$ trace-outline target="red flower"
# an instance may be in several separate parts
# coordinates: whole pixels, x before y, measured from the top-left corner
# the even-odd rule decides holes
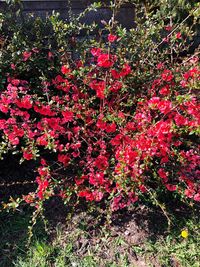
[[[89,85],[92,89],[96,91],[97,98],[98,96],[100,99],[104,99],[105,96],[104,93],[106,87],[106,83],[103,81],[101,81],[93,80]]]
[[[105,130],[107,126],[106,122],[104,122],[101,118],[99,119],[98,120],[96,124],[97,127],[102,130]]]
[[[134,122],[128,122],[126,126],[126,128],[128,131],[132,131],[136,130],[136,127]]]
[[[167,31],[171,31],[172,30],[172,26],[168,25],[166,26],[165,27],[166,32]]]
[[[23,158],[27,160],[29,160],[33,159],[33,153],[30,151],[25,150],[23,153]]]
[[[107,54],[101,54],[100,56],[99,54],[97,61],[97,65],[101,67],[108,68],[112,67],[114,63],[112,59],[111,55]]]
[[[20,82],[20,80],[18,79],[12,79],[11,82],[11,84],[15,86],[19,86]]]
[[[34,202],[34,196],[30,194],[23,196],[24,201],[29,204]]]
[[[89,176],[89,180],[90,184],[94,185],[96,186],[101,185],[105,183],[104,175],[105,174],[101,172],[101,173],[92,174]]]
[[[116,41],[118,37],[115,35],[109,34],[108,37],[108,41],[111,43],[115,41],[115,39]]]
[[[87,190],[83,191],[80,191],[78,194],[79,197],[84,197],[87,199],[85,200],[92,201],[94,200],[94,197],[92,193]]]
[[[116,146],[120,145],[123,139],[123,138],[122,134],[117,134],[110,142],[113,146]]]
[[[111,92],[115,92],[119,91],[122,87],[122,83],[120,81],[116,81],[111,85],[110,90]]]
[[[161,100],[158,104],[158,108],[160,111],[161,112],[164,114],[166,114],[171,111],[172,107],[172,105],[171,101],[167,100]]]
[[[0,127],[1,131],[3,129],[5,129],[6,125],[6,120],[4,119],[0,119]]]
[[[187,119],[183,116],[179,114],[176,114],[175,118],[174,119],[177,126],[183,126],[187,124]]]
[[[181,36],[181,32],[178,32],[176,35],[177,40],[178,39],[181,39],[182,35]]]
[[[108,133],[112,133],[116,131],[116,124],[114,123],[110,123],[112,124],[106,124],[105,129],[106,132]]]
[[[9,133],[11,134],[7,134],[9,135],[7,136],[9,140],[9,142],[13,145],[18,145],[20,141],[18,137],[17,137],[15,133]]]
[[[83,62],[80,60],[78,60],[74,63],[76,63],[76,66],[79,70],[79,68],[83,67]]]
[[[92,48],[90,51],[93,56],[99,56],[101,53],[101,48]]]
[[[87,175],[83,175],[79,178],[76,177],[75,180],[76,185],[80,185],[84,183],[84,181],[89,177]]]
[[[44,197],[44,192],[43,191],[39,191],[37,194],[37,196],[41,201]]]
[[[37,171],[38,171],[39,175],[42,176],[40,177],[36,177],[38,178],[37,181],[39,184],[41,180],[41,178],[42,177],[47,177],[49,175],[49,171],[47,167],[41,166],[40,166]]]
[[[169,82],[173,79],[173,75],[171,71],[166,69],[165,69],[161,75],[163,81]]]
[[[167,172],[165,172],[161,167],[158,171],[159,176],[163,179],[164,182],[167,182],[168,181],[168,177],[166,176],[168,176]]]
[[[44,181],[40,181],[39,186],[39,191],[40,191],[44,192],[47,188],[49,185],[49,181],[47,180],[42,180]]]
[[[66,75],[67,74],[71,73],[71,70],[65,65],[61,67],[61,70],[62,74]]]
[[[23,51],[23,61],[26,61],[31,57],[32,53],[33,52],[29,52],[25,51],[24,53]]]
[[[165,184],[166,188],[170,191],[176,191],[177,187],[176,185],[169,184]]]
[[[134,151],[129,147],[128,146],[125,152],[125,159],[128,164],[134,164],[134,163],[138,156],[138,152],[136,151]]]
[[[196,192],[192,189],[186,189],[184,193],[185,193],[185,195],[189,198],[193,198],[193,197],[195,193]]]
[[[112,69],[111,72],[113,78],[116,79],[120,79],[121,77],[120,73],[118,72],[114,69]]]
[[[113,198],[113,203],[112,201],[111,207],[112,211],[118,211],[116,210],[120,209],[120,202],[122,198],[121,196],[118,196]]]
[[[50,116],[55,116],[56,113],[52,111],[51,112],[51,107],[49,105],[45,106],[46,105],[39,105],[41,106],[34,105],[34,111],[41,114],[41,115]]]
[[[147,192],[147,188],[143,185],[139,185],[139,188],[142,193],[143,193]]]
[[[29,109],[32,108],[32,104],[30,100],[30,96],[26,95],[28,96],[24,96],[23,98],[19,99],[16,100],[16,103],[19,108]]]
[[[102,170],[106,170],[108,167],[108,159],[104,156],[100,155],[96,158],[95,163],[95,165],[98,169]]]
[[[74,114],[72,113],[74,112],[68,111],[63,111],[62,114],[64,118],[63,120],[65,123],[73,121]]]
[[[127,64],[126,63],[123,67],[121,73],[120,71],[120,76],[123,77],[124,77],[130,74],[131,72],[131,67]]]
[[[119,113],[118,111],[118,118],[125,119],[125,117],[124,113],[120,111]]]
[[[62,163],[63,163],[63,164],[65,167],[69,164],[70,158],[68,155],[60,154],[58,156],[58,161]]]
[[[41,165],[46,166],[47,164],[46,160],[42,158],[41,161]]]
[[[47,146],[48,144],[48,139],[46,135],[43,135],[37,138],[37,143],[42,146]]]
[[[166,96],[170,94],[170,89],[169,85],[165,85],[167,86],[162,87],[159,92],[160,94]]]

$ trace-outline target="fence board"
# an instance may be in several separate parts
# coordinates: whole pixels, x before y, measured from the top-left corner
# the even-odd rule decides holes
[[[35,15],[43,18],[52,13],[54,11],[59,12],[62,19],[68,19],[69,1],[65,0],[54,1],[54,0],[26,0],[22,1],[23,5],[23,11],[24,15],[31,13]],[[127,28],[130,28],[134,26],[134,9],[133,5],[129,4],[125,4],[120,10],[117,16],[117,19],[121,25]],[[111,11],[108,6],[101,7],[97,12],[89,12],[82,21],[88,24],[94,22],[101,24],[101,20],[109,21],[112,15]],[[72,12],[77,16],[79,14],[91,3],[96,1],[86,0],[70,0]],[[5,5],[5,1],[0,0],[0,9],[4,9]]]

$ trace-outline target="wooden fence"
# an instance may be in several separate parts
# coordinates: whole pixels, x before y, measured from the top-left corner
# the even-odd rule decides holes
[[[63,19],[68,19],[69,3],[70,1],[70,6],[73,13],[77,16],[90,4],[96,1],[88,0],[60,0],[56,1],[52,0],[26,0],[22,1],[23,5],[23,11],[25,15],[31,13],[35,15],[43,18],[53,12],[53,10],[60,13],[60,17]],[[100,1],[104,2],[104,6],[96,11],[98,12],[92,11],[90,12],[84,17],[83,22],[89,24],[95,21],[100,24],[102,20],[109,21],[112,15],[112,13],[109,7],[106,3],[106,1]],[[120,9],[117,15],[117,19],[121,25],[127,28],[130,28],[134,26],[134,6],[130,4],[124,4]],[[5,0],[0,0],[0,9],[4,10],[3,9],[5,5]]]

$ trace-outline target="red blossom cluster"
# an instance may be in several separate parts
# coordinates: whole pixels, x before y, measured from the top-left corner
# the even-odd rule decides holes
[[[36,181],[38,185],[37,191],[23,197],[27,203],[36,203],[56,194],[68,200],[73,195],[91,201],[100,201],[104,198],[110,197],[112,210],[116,210],[127,206],[137,201],[140,196],[148,193],[150,189],[158,190],[162,188],[200,202],[200,172],[198,168],[200,163],[199,148],[196,137],[200,123],[199,110],[200,106],[191,88],[194,81],[199,81],[200,70],[196,67],[191,68],[183,73],[164,68],[164,64],[160,63],[157,67],[159,74],[149,87],[145,94],[139,93],[134,99],[128,88],[127,81],[132,74],[131,65],[125,59],[122,63],[118,57],[100,48],[92,48],[88,56],[93,56],[90,66],[83,63],[73,66],[63,65],[59,75],[45,83],[41,84],[41,92],[45,92],[40,98],[29,83],[16,77],[7,77],[8,85],[0,94],[0,107],[1,117],[0,121],[1,143],[9,150],[20,152],[24,160],[41,160]],[[23,52],[23,60],[27,61],[31,56],[31,52]],[[110,43],[117,40],[117,36],[109,35],[108,39]]]

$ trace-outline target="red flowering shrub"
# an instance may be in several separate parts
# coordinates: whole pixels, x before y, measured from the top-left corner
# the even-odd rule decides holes
[[[124,40],[129,37],[120,34],[120,28],[118,33],[109,35],[105,42],[98,46],[94,46],[79,54],[79,59],[63,63],[58,74],[57,69],[42,81],[34,83],[31,78],[22,78],[17,66],[12,61],[6,75],[7,82],[0,94],[0,130],[1,134],[0,145],[2,154],[9,151],[19,152],[23,160],[37,160],[39,164],[36,177],[37,190],[22,198],[27,202],[36,206],[50,197],[59,195],[66,201],[76,198],[91,201],[109,200],[110,206],[114,211],[136,202],[139,198],[152,192],[170,191],[180,197],[200,201],[200,174],[199,166],[200,162],[198,137],[200,124],[199,107],[196,90],[200,83],[200,72],[197,56],[187,60],[187,64],[180,65],[168,60],[154,62],[150,64],[134,60],[131,55],[133,49],[125,45]],[[41,56],[40,49],[34,48],[30,51],[24,51],[18,59],[21,64],[28,64],[34,55],[35,62]],[[182,34],[174,32],[174,42],[178,47]],[[47,52],[45,61],[51,61],[54,54],[52,50]],[[54,68],[52,62],[50,69]],[[167,58],[167,53],[163,55]]]
[[[40,159],[41,163],[37,170],[38,174],[36,181],[38,185],[38,190],[24,197],[25,201],[31,203],[45,200],[51,196],[59,195],[68,201],[74,195],[80,198],[84,198],[88,201],[99,201],[112,195],[111,206],[114,211],[136,202],[142,194],[146,194],[151,190],[161,190],[162,188],[193,199],[199,202],[200,188],[199,171],[198,167],[200,162],[199,148],[194,137],[198,132],[200,121],[199,110],[200,106],[195,95],[195,85],[199,83],[200,71],[197,65],[193,66],[188,65],[188,70],[184,72],[180,69],[175,70],[163,67],[159,69],[159,74],[145,92],[140,92],[132,101],[133,95],[128,93],[129,89],[126,83],[132,74],[130,64],[126,60],[122,63],[120,58],[99,48],[93,48],[88,54],[89,65],[83,63],[80,68],[62,65],[60,74],[41,87],[41,91],[45,93],[39,97],[26,81],[13,77],[7,77],[8,85],[0,94],[0,105],[1,115],[0,126],[2,139],[1,145],[12,151],[20,151],[23,160]],[[50,154],[57,158],[57,162],[54,168]],[[66,174],[72,172],[72,177]]]

